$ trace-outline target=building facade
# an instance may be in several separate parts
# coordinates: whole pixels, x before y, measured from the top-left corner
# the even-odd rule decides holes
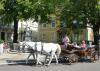
[[[28,20],[26,21],[19,21],[19,40],[21,41],[26,40],[30,39],[28,40],[35,41],[50,42],[62,42],[62,38],[65,37],[63,36],[67,34],[70,39],[71,43],[74,42],[81,42],[83,40],[89,41],[93,41],[94,37],[93,39],[94,36],[93,35],[93,29],[89,28],[90,27],[82,28],[77,28],[79,29],[74,28],[74,29],[66,27],[65,23],[61,23],[60,21],[54,20],[50,22],[52,23],[47,24],[49,23],[44,23],[40,24],[37,22],[33,22],[33,20]],[[60,25],[63,25],[61,28]]]
[[[14,24],[4,24],[0,23],[0,40],[9,41],[11,40],[11,36],[13,32],[13,28],[14,30],[13,25]]]
[[[57,42],[57,29],[58,29],[56,21],[54,21],[49,24],[46,23],[40,24],[37,22],[33,22],[33,20],[29,20],[25,21],[19,21],[19,40],[21,41],[25,40],[26,37],[29,39],[31,39],[31,41],[36,41],[49,42]],[[26,36],[28,34],[29,32],[29,36]],[[33,36],[30,36],[31,35]]]
[[[53,20],[52,19],[51,23],[45,23],[39,24],[38,22],[34,22],[34,20],[30,19],[26,21],[19,21],[18,24],[19,25],[18,28],[18,35],[19,33],[18,38],[19,41],[24,41],[24,40],[28,41],[32,40],[30,41],[36,41],[51,42],[61,42],[64,35],[67,34],[69,37],[71,42],[79,42],[83,40],[89,41],[93,41],[94,38],[93,31],[92,29],[88,27],[89,28],[83,28],[82,30],[82,28],[78,30],[75,28],[76,29],[68,28],[66,27],[65,23],[59,22],[61,21]],[[13,28],[13,24],[10,24],[6,25],[8,24],[3,25],[5,24],[0,24],[0,39],[3,40],[11,40],[13,36],[12,37],[14,26]],[[61,28],[60,25],[63,25]]]

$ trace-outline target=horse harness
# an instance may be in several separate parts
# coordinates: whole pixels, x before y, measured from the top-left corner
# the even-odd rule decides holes
[[[43,54],[44,53],[43,48],[43,43],[41,41],[41,44],[38,44],[41,45],[41,49],[40,53]],[[37,44],[38,46],[37,42],[35,42],[35,51],[37,51]]]
[[[32,48],[32,47],[32,46],[29,45],[24,43],[24,45],[27,45],[25,46],[30,47],[30,50],[31,48],[33,50],[33,52],[31,51],[31,53],[37,52],[39,52],[43,55],[44,55],[48,54],[43,50],[44,45],[41,41],[41,43],[42,44],[38,44],[36,41],[34,45],[35,49],[34,50]],[[38,45],[42,45],[41,46],[41,51],[39,51],[37,50],[38,46]],[[49,53],[48,55],[50,55]],[[51,53],[51,52],[50,51],[50,53]]]

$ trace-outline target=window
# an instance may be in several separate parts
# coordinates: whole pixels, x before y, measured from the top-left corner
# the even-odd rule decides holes
[[[56,20],[53,19],[51,22],[51,27],[54,28],[56,27]]]
[[[5,32],[1,32],[1,40],[5,40]]]

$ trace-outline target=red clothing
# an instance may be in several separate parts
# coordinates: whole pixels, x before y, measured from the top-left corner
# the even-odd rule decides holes
[[[81,44],[81,48],[86,48],[86,44],[84,43],[85,44]]]
[[[3,48],[7,49],[5,48],[8,48],[8,43],[6,42],[4,42],[3,47]]]

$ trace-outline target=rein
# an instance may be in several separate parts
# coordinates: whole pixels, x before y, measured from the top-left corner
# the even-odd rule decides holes
[[[41,48],[42,46],[41,50],[41,54],[43,54],[43,43],[41,41]]]

